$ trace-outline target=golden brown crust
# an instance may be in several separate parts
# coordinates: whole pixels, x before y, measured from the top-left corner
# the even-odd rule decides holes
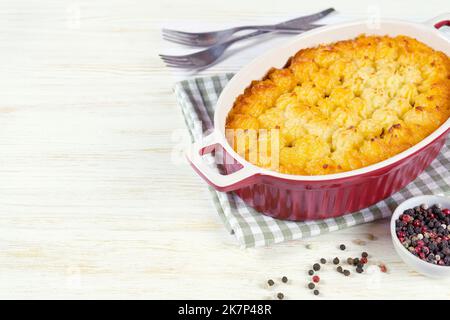
[[[308,175],[328,174],[357,169],[386,159],[405,150],[419,142],[439,127],[450,115],[450,60],[444,53],[435,51],[417,40],[404,36],[391,37],[362,35],[354,39],[301,50],[290,58],[284,69],[271,69],[262,80],[254,81],[236,100],[226,120],[226,129],[241,129],[230,141],[235,149],[241,140],[240,153],[252,163],[284,173]],[[278,142],[263,156],[251,157],[251,151],[262,149],[259,145],[262,141],[267,145],[267,140]],[[256,146],[252,146],[249,131],[256,131]],[[275,148],[279,152],[277,157],[270,158]],[[258,132],[264,128],[263,136]],[[280,164],[274,166],[275,159]]]

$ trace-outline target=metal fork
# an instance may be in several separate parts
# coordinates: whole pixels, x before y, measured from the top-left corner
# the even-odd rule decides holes
[[[269,33],[269,31],[257,31],[242,36],[236,37],[224,42],[215,45],[207,49],[191,54],[178,56],[168,55],[159,55],[168,67],[187,69],[200,69],[213,63],[219,59],[227,48],[235,42],[257,36],[262,34]],[[285,22],[284,24],[286,29],[293,30],[289,23],[296,21],[293,23],[300,23],[303,21],[310,21],[310,17],[313,16],[317,20],[323,17],[326,11],[325,15],[335,10],[328,9],[314,15],[299,18]],[[300,27],[305,30],[317,27],[317,25],[303,25]]]
[[[235,37],[230,40],[217,44],[207,49],[190,54],[186,55],[177,56],[160,54],[160,56],[165,63],[169,67],[175,68],[192,69],[199,69],[203,67],[207,66],[213,63],[220,58],[226,49],[231,45],[236,42],[270,32],[266,31],[257,31],[246,35]],[[318,26],[312,25],[310,27],[316,27]],[[299,30],[296,31],[299,33]]]
[[[335,11],[335,8],[330,8],[314,14],[290,20],[280,23],[272,25],[255,25],[241,26],[223,30],[208,32],[193,33],[167,29],[162,30],[163,39],[181,44],[193,46],[211,46],[223,41],[228,40],[234,33],[245,30],[272,31],[278,31],[289,32],[289,30],[280,30],[283,29],[300,29],[300,28],[324,17]]]

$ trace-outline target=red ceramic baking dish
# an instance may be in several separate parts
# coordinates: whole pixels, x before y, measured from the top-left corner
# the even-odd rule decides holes
[[[217,103],[214,120],[215,130],[199,142],[192,144],[187,152],[187,158],[198,174],[218,191],[233,191],[252,207],[261,212],[275,218],[291,220],[305,220],[335,217],[367,207],[391,195],[416,178],[438,155],[450,130],[450,119],[418,144],[403,152],[386,160],[364,168],[337,174],[306,176],[283,174],[255,166],[238,155],[228,143],[225,134],[225,121],[235,99],[253,80],[262,78],[271,67],[281,68],[291,56],[301,49],[352,38],[362,34],[387,35],[391,36],[404,35],[412,37],[428,45],[434,49],[450,55],[450,41],[437,30],[445,25],[450,25],[450,12],[439,16],[425,23],[417,23],[395,20],[381,20],[375,24],[364,21],[358,21],[323,27],[302,34],[286,45],[268,52],[252,62],[235,75],[221,94]],[[225,165],[226,175],[222,175],[206,163],[204,155],[214,150],[222,150],[226,158]]]

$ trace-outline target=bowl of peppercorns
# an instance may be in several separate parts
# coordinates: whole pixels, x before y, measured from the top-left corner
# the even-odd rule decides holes
[[[411,198],[405,201],[398,206],[394,212],[391,219],[391,234],[394,246],[397,252],[404,262],[410,266],[416,271],[426,276],[433,277],[450,276],[450,198],[440,196],[426,195]]]

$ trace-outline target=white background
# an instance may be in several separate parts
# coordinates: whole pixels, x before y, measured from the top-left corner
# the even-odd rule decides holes
[[[272,299],[278,290],[284,292],[287,298],[315,298],[305,286],[307,279],[306,270],[320,257],[356,255],[365,249],[372,255],[371,263],[384,262],[390,272],[382,275],[375,266],[370,274],[356,275],[346,278],[329,268],[322,272],[321,298],[450,298],[449,280],[429,280],[409,270],[395,254],[389,236],[388,221],[381,221],[314,238],[263,248],[243,250],[226,231],[212,205],[205,185],[183,161],[174,161],[173,150],[187,131],[172,92],[174,81],[192,74],[173,72],[165,68],[156,54],[189,51],[161,41],[160,28],[165,25],[194,30],[217,28],[239,24],[276,22],[333,6],[341,13],[323,21],[327,23],[366,17],[376,11],[386,17],[422,21],[450,10],[449,0],[405,1],[280,1],[267,0],[187,1],[177,0],[43,1],[3,0],[0,4],[0,177],[0,298],[217,298]],[[202,74],[237,71],[247,62],[265,50],[286,40],[291,36],[278,36],[270,41],[266,38],[259,38],[234,47],[232,51],[240,51]],[[285,274],[290,280],[289,284],[268,290],[264,284],[268,278],[278,279]],[[347,244],[349,253],[341,254],[336,247],[341,243]],[[367,241],[366,247],[352,243],[356,238]],[[378,241],[366,240],[368,232],[377,235]]]

